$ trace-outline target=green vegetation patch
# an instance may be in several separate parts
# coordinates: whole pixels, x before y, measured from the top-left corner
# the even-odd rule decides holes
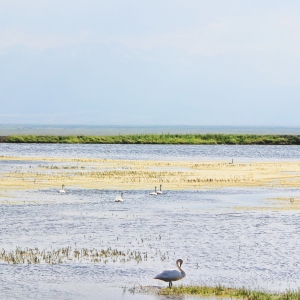
[[[221,285],[218,285],[214,287],[204,286],[184,286],[182,285],[177,287],[160,289],[159,294],[162,295],[189,295],[205,297],[210,297],[233,298],[240,298],[250,300],[300,300],[300,290],[296,291],[287,291],[283,293],[270,293],[257,290],[252,290],[244,288],[237,289],[233,288],[228,288]]]
[[[79,144],[181,144],[196,145],[205,144],[209,145],[216,144],[249,145],[253,144],[258,145],[300,145],[300,136],[294,135],[256,135],[242,134],[238,135],[224,134],[138,134],[136,135],[101,136],[57,136],[45,135],[47,136],[35,135],[5,136],[0,137],[0,142],[11,143],[56,143]]]

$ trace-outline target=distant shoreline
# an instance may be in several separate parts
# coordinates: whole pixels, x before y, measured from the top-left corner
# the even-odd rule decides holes
[[[16,135],[0,136],[0,143],[36,143],[59,144],[141,144],[172,145],[300,145],[300,135],[268,135],[246,134],[134,134],[132,135],[105,135],[101,136],[81,135]]]
[[[263,135],[296,135],[300,134],[300,126],[263,126],[221,125],[61,125],[23,124],[0,124],[0,136],[25,135],[42,135],[65,136],[76,136],[80,135],[89,136],[106,136],[127,135],[150,134],[226,134],[230,135],[235,134],[244,135],[242,134]]]

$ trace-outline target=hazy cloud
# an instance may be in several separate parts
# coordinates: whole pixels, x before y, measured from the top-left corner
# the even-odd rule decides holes
[[[225,124],[300,125],[298,116],[300,79],[300,5],[297,1],[255,0],[250,2],[230,1],[173,0],[155,1],[125,0],[109,1],[75,0],[71,2],[63,0],[0,1],[0,122],[29,122],[113,124]]]

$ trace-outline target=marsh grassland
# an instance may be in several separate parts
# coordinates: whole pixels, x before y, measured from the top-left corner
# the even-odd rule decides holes
[[[0,142],[11,143],[51,143],[74,144],[178,144],[180,145],[184,144],[191,145],[214,145],[218,144],[237,145],[300,145],[300,138],[296,135],[266,135],[244,134],[136,134],[134,135],[98,136],[86,136],[82,135],[74,136],[29,135],[9,136],[0,137]]]

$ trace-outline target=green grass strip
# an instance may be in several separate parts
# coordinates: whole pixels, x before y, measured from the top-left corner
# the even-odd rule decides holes
[[[159,293],[161,295],[189,295],[205,297],[210,297],[233,298],[240,298],[250,300],[300,300],[300,290],[294,291],[287,291],[283,293],[270,293],[257,290],[252,290],[244,288],[234,289],[236,288],[228,288],[221,285],[218,285],[214,287],[204,286],[185,286],[181,285],[176,287],[171,288],[165,288],[160,290]]]
[[[81,135],[75,136],[62,136],[40,135],[0,136],[0,142],[11,143],[54,143],[77,144],[174,144],[181,145],[179,144],[194,145],[215,145],[219,144],[234,145],[300,145],[300,136],[294,135],[265,135],[243,134],[162,134],[137,134],[135,135],[100,136],[85,136]]]

